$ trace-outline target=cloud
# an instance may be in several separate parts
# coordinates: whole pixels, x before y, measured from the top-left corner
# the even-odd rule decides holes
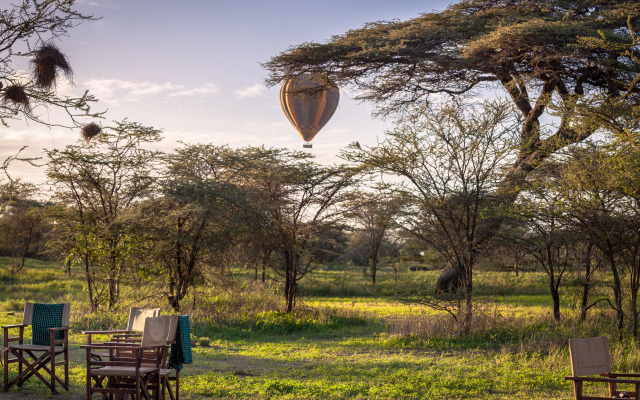
[[[256,84],[244,89],[235,91],[235,99],[253,98],[257,97],[264,93],[266,89],[263,84]]]
[[[88,89],[99,99],[106,102],[113,101],[118,101],[137,102],[151,96],[164,95],[171,97],[177,97],[200,96],[213,93],[218,90],[216,86],[211,84],[207,84],[203,87],[193,88],[187,88],[182,85],[169,82],[160,83],[150,82],[137,82],[115,79],[92,79],[84,82]]]
[[[103,2],[92,0],[78,0],[78,4],[85,6],[92,7],[106,7],[110,8],[119,9],[122,7],[119,5],[108,2]]]
[[[207,84],[203,87],[201,87],[192,89],[188,89],[173,93],[168,96],[172,97],[193,96],[205,95],[215,93],[219,90],[215,85],[211,84]]]

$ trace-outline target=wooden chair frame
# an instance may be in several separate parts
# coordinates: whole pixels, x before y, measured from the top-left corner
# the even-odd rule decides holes
[[[99,393],[104,398],[114,395],[119,398],[129,396],[133,399],[159,399],[162,385],[160,372],[162,367],[166,366],[169,348],[167,340],[171,326],[169,317],[145,317],[141,343],[119,342],[109,342],[102,344],[91,344],[81,346],[86,352],[87,372],[86,381],[87,399],[91,399],[94,393]]]
[[[86,382],[86,397],[90,400],[95,393],[99,393],[104,399],[108,394],[125,397],[128,395],[135,400],[146,399],[144,400],[157,399],[161,396],[156,388],[160,387],[160,369],[166,357],[168,346],[141,347],[140,345],[109,342],[102,344],[80,345],[86,352],[87,367]],[[93,356],[95,351],[109,351],[109,358],[100,358]]]
[[[67,392],[69,388],[68,333],[70,327],[49,328],[50,339],[48,346],[41,346],[24,344],[24,331],[28,324],[17,324],[2,327],[4,338],[4,348],[9,350],[3,353],[4,375],[3,388],[5,392],[14,385],[21,387],[23,383],[34,375],[38,378],[50,389],[52,393],[56,393],[56,383],[59,383]],[[9,376],[9,364],[18,363],[18,375],[10,381]],[[56,373],[56,366],[64,366],[64,379],[60,378]],[[10,336],[11,329],[18,329],[18,336]],[[55,340],[55,332],[62,332],[62,339]],[[48,374],[49,378],[44,377],[41,370]],[[57,359],[57,355],[62,355],[62,360]]]
[[[638,399],[640,395],[640,374],[636,373],[611,373],[608,339],[605,337],[595,337],[597,338],[579,339],[570,339],[570,349],[572,365],[572,372],[574,376],[566,376],[565,379],[573,382],[575,400],[611,400],[623,398]],[[601,362],[595,362],[591,365],[575,365],[578,364],[572,343],[573,340],[580,341],[591,344],[594,353],[598,353]],[[587,382],[607,383],[610,397],[588,396],[584,395],[584,384]],[[618,385],[623,384],[634,386],[634,391],[627,391],[619,390]],[[627,397],[620,397],[623,393]]]

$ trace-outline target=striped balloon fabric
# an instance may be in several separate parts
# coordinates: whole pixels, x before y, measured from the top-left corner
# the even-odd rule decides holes
[[[339,91],[336,85],[322,75],[316,74],[302,74],[285,81],[280,90],[280,102],[283,112],[305,141],[305,147],[312,147],[309,143],[331,118],[337,107],[339,100]]]

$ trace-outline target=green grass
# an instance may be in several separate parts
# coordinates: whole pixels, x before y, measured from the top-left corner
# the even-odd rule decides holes
[[[334,266],[319,270],[302,283],[297,312],[291,315],[280,312],[282,300],[277,287],[252,284],[246,280],[250,273],[234,270],[233,283],[198,289],[195,297],[184,302],[184,309],[193,319],[194,364],[186,366],[182,373],[181,398],[186,400],[212,398],[237,399],[569,399],[573,397],[571,386],[564,378],[570,371],[566,341],[568,337],[606,333],[614,339],[610,312],[603,308],[594,309],[590,324],[583,326],[576,323],[569,287],[564,294],[562,310],[568,321],[558,325],[550,319],[551,305],[543,274],[530,272],[517,277],[511,272],[479,271],[475,278],[479,308],[476,327],[471,335],[459,335],[450,317],[421,305],[402,303],[393,295],[402,290],[419,288],[434,281],[438,271],[404,271],[396,278],[390,269],[382,269],[375,287],[357,270]],[[78,347],[85,341],[79,330],[90,328],[115,328],[124,326],[128,307],[132,304],[165,306],[165,301],[151,281],[140,287],[124,286],[122,302],[115,311],[88,312],[81,271],[74,270],[71,275],[64,275],[58,263],[29,260],[26,269],[16,276],[9,275],[3,268],[8,260],[0,258],[0,325],[19,323],[24,300],[72,302],[71,391],[54,396],[58,399],[84,399],[84,355]],[[640,367],[639,347],[630,340],[612,341],[612,350],[618,370],[638,371]],[[33,380],[19,391],[13,388],[2,399],[35,399],[51,396],[37,381]]]

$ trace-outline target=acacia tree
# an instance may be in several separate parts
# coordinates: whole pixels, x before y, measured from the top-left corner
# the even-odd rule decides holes
[[[612,287],[614,294],[614,302],[612,306],[616,311],[616,327],[620,332],[624,327],[625,315],[623,306],[624,296],[623,290],[624,266],[621,256],[623,251],[624,243],[622,236],[625,214],[629,209],[623,194],[615,189],[615,175],[611,167],[612,157],[593,143],[585,143],[582,148],[573,148],[556,189],[561,191],[567,217],[572,219],[576,225],[582,229],[602,255],[609,267],[612,278]]]
[[[358,235],[353,237],[359,239],[359,244],[366,247],[366,263],[374,286],[376,282],[377,267],[379,262],[380,254],[385,238],[390,230],[395,224],[395,220],[400,212],[402,205],[402,200],[401,196],[384,190],[384,187],[374,192],[363,192],[357,191],[350,194],[351,199],[346,203],[347,211],[346,216],[357,225],[357,231]]]
[[[23,268],[27,254],[35,236],[40,236],[38,231],[42,224],[40,209],[41,204],[33,198],[36,191],[35,185],[14,177],[9,172],[10,167],[13,162],[25,162],[35,167],[38,158],[29,158],[21,157],[20,153],[26,148],[22,147],[15,155],[7,157],[0,166],[0,222],[4,236],[0,240],[9,251],[12,258],[11,273],[19,272]],[[20,263],[16,262],[19,255],[21,259]]]
[[[612,217],[617,219],[618,225],[617,238],[620,244],[618,257],[619,261],[626,270],[629,288],[629,312],[633,336],[638,337],[638,324],[640,313],[638,309],[638,293],[640,289],[640,179],[638,178],[640,170],[640,140],[636,132],[614,130],[614,140],[604,146],[595,154],[597,162],[587,167],[592,169],[594,165],[604,164],[605,181],[605,187],[615,193],[616,201],[613,205]]]
[[[54,199],[58,206],[52,209],[58,230],[65,231],[59,244],[70,258],[81,263],[84,267],[90,305],[94,310],[99,306],[101,287],[106,281],[108,293],[107,303],[110,309],[118,302],[120,278],[127,268],[131,265],[138,239],[123,220],[123,211],[149,195],[157,179],[154,175],[159,153],[145,148],[147,144],[161,140],[160,131],[125,120],[108,129],[89,147],[82,145],[70,145],[62,150],[47,150],[47,176],[55,188]]]
[[[449,263],[448,271],[453,271],[456,285],[462,288],[462,304],[458,303],[454,310],[438,301],[425,297],[424,301],[427,305],[447,311],[456,318],[461,315],[462,328],[466,333],[471,327],[473,312],[473,269],[484,244],[478,236],[478,231],[483,222],[493,214],[491,196],[500,182],[502,169],[514,152],[512,139],[515,131],[512,109],[502,102],[486,103],[483,107],[450,105],[439,112],[428,115],[422,115],[411,122],[387,133],[388,138],[374,147],[364,149],[354,145],[342,155],[348,160],[360,163],[363,168],[395,175],[405,179],[398,190],[405,192],[410,204],[402,214],[402,227],[442,255]],[[449,291],[453,288],[440,280],[436,284],[436,294]]]
[[[522,117],[518,142],[519,152],[493,193],[493,203],[507,205],[516,200],[522,180],[545,159],[567,145],[580,142],[592,135],[608,118],[584,118],[584,109],[608,116],[610,102],[637,103],[639,65],[633,61],[640,52],[636,46],[606,46],[579,38],[600,38],[600,32],[612,43],[630,42],[631,34],[627,28],[637,29],[637,21],[628,24],[627,17],[640,15],[640,3],[634,0],[599,1],[519,0],[504,1],[482,0],[466,0],[450,6],[442,12],[427,13],[407,21],[375,22],[333,37],[328,43],[304,43],[274,57],[264,65],[270,73],[267,83],[273,85],[300,73],[322,73],[340,85],[354,87],[359,93],[358,99],[377,103],[379,115],[402,115],[445,95],[455,97],[499,90],[507,94]],[[486,241],[498,231],[503,219],[498,217],[486,221],[477,234],[479,242]],[[546,126],[542,124],[553,101],[557,123]],[[442,274],[442,278],[457,279],[457,274]]]
[[[55,42],[68,35],[69,30],[88,20],[95,20],[93,16],[80,13],[74,7],[75,0],[24,0],[0,10],[0,122],[6,126],[11,119],[24,118],[44,125],[68,126],[68,123],[51,123],[48,118],[42,118],[37,112],[39,108],[53,108],[62,109],[71,120],[71,126],[79,125],[78,118],[84,116],[98,116],[102,113],[92,113],[89,105],[97,100],[86,91],[81,97],[58,96],[55,91],[57,79],[61,72],[71,79],[71,68],[65,55],[57,49]],[[31,59],[33,75],[25,75],[20,71],[24,68],[19,61]]]
[[[572,225],[565,217],[561,196],[548,181],[557,178],[558,165],[548,164],[537,169],[536,173],[532,174],[522,195],[510,209],[509,214],[514,223],[523,226],[525,230],[516,230],[507,233],[508,239],[514,247],[518,247],[534,258],[547,274],[547,283],[552,299],[553,314],[555,321],[560,321],[561,317],[560,308],[560,285],[571,260],[570,257],[575,240],[575,232]]]
[[[282,149],[248,149],[256,154],[253,164],[243,171],[248,179],[247,184],[257,191],[262,211],[266,219],[266,231],[271,233],[274,247],[273,256],[279,265],[274,271],[283,280],[286,305],[285,312],[292,312],[296,303],[299,281],[315,269],[319,253],[323,248],[323,236],[331,237],[328,233],[342,222],[344,210],[340,206],[345,199],[345,190],[355,182],[355,173],[352,169],[342,166],[321,166],[311,160],[311,155],[303,152],[289,151]]]
[[[22,147],[15,155],[7,157],[0,166],[0,218],[7,209],[17,201],[30,199],[36,191],[36,187],[32,183],[25,182],[20,179],[13,176],[9,173],[10,165],[14,162],[18,161],[27,163],[34,166],[38,159],[36,158],[21,157],[20,154],[26,147]]]
[[[201,276],[209,269],[223,267],[225,254],[236,244],[241,242],[251,232],[260,231],[258,203],[250,203],[252,197],[242,186],[242,171],[249,162],[242,150],[232,150],[225,146],[197,144],[183,146],[167,157],[165,168],[161,181],[159,196],[140,205],[135,214],[135,224],[146,239],[147,258],[155,265],[159,265],[161,273],[166,277],[166,295],[169,305],[176,311],[180,310],[181,302],[193,288],[196,277]]]
[[[11,257],[11,266],[10,271],[12,274],[21,271],[24,267],[27,256],[31,254],[37,254],[45,231],[45,223],[43,217],[43,204],[35,200],[27,199],[23,198],[15,201],[5,214],[0,217],[0,231],[4,232],[0,240],[0,246],[4,247],[9,253]]]

